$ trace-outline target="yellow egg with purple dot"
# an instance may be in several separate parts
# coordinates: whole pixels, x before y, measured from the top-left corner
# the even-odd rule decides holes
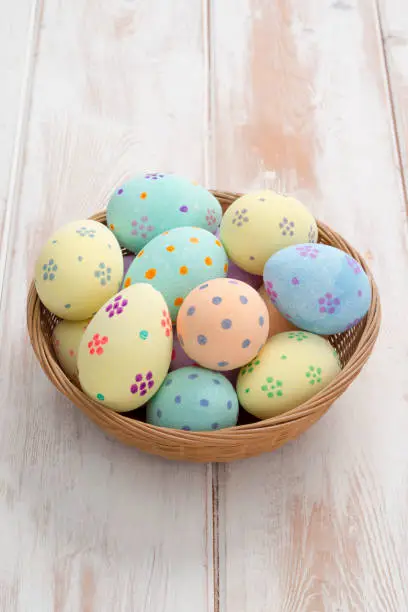
[[[172,326],[168,309],[162,295],[148,284],[135,284],[121,291],[102,306],[89,324],[82,338],[78,353],[78,375],[80,384],[85,393],[115,411],[125,412],[138,408],[151,398],[161,385],[169,369],[172,347]]]

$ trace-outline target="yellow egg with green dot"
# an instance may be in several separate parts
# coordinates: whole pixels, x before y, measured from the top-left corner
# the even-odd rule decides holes
[[[237,383],[237,393],[242,407],[248,412],[261,419],[269,418],[285,412],[294,408],[309,399],[327,386],[341,370],[340,360],[336,351],[325,338],[309,332],[299,331],[291,331],[278,334],[269,339],[256,358],[241,369]]]

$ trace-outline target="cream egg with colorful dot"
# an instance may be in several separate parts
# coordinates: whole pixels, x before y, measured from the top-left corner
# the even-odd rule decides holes
[[[82,220],[69,223],[57,230],[44,245],[38,257],[35,267],[35,286],[41,301],[51,312],[64,319],[80,321],[89,318],[112,296],[118,291],[123,277],[123,256],[119,245],[115,237],[109,229],[101,223],[91,220]]]
[[[267,307],[257,292],[247,284],[233,279],[218,278],[199,285],[186,297],[177,317],[177,331],[179,340],[187,355],[202,366],[216,370],[224,371],[231,370],[249,362],[261,349],[267,338],[269,326],[269,317]]]
[[[172,321],[176,320],[179,309],[188,293],[199,284],[211,279],[226,276],[228,270],[227,257],[221,242],[208,231],[197,227],[181,227],[167,231],[153,239],[138,254],[128,271],[124,281],[124,288],[139,282],[148,283],[162,293],[168,305]]]
[[[149,284],[135,284],[121,291],[102,306],[89,324],[81,341],[78,354],[78,375],[82,389],[91,397],[118,412],[125,412],[138,408],[151,398],[161,385],[169,369],[173,338],[171,322],[167,306],[162,295]]]
[[[341,370],[341,364],[337,353],[327,340],[310,332],[298,331],[291,331],[278,334],[269,339],[255,359],[241,369],[237,383],[237,394],[242,407],[251,414],[261,419],[265,419],[281,414],[298,406],[326,387]]]
[[[317,241],[318,233],[316,222],[313,216],[301,202],[293,197],[282,195],[270,190],[265,190],[247,194],[237,199],[227,210],[222,219],[220,230],[220,236],[229,258],[244,270],[253,274],[262,275],[266,261],[276,252],[290,245],[308,242],[312,243]]]
[[[89,323],[89,320],[81,321],[72,321],[62,320],[54,328],[52,336],[52,342],[59,364],[66,375],[70,378],[75,378],[77,374],[77,358],[80,342]]]

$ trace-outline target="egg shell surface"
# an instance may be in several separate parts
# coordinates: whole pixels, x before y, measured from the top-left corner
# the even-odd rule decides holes
[[[214,278],[226,276],[228,270],[227,263],[227,257],[221,242],[206,230],[199,228],[183,227],[170,230],[153,239],[138,255],[129,269],[124,284],[125,288],[131,284],[142,282],[149,283],[163,294],[169,308],[172,320],[175,321],[180,307],[184,299],[192,289],[201,283]]]
[[[185,367],[169,373],[160,389],[148,404],[146,419],[148,423],[159,426],[190,431],[209,431],[234,426],[237,422],[239,405],[236,393],[230,382],[222,374],[197,367]]]
[[[173,346],[171,362],[170,367],[170,372],[184,367],[190,366],[195,367],[199,365],[186,354],[178,339],[177,334],[173,333]],[[237,367],[236,369],[223,371],[222,374],[234,385],[239,373],[239,369]]]
[[[309,332],[298,331],[280,333],[270,338],[262,350],[251,363],[241,369],[237,383],[237,392],[240,403],[246,411],[261,419],[269,418],[290,410],[306,401],[329,384],[340,371],[341,367],[337,353],[326,339]]]
[[[78,373],[81,386],[85,393],[116,411],[125,412],[139,407],[149,400],[159,388],[167,374],[171,358],[172,342],[172,328],[167,306],[162,295],[149,284],[135,284],[116,295],[101,308],[90,323],[80,343],[78,358]]]
[[[77,358],[79,345],[85,331],[89,323],[89,320],[81,321],[71,321],[61,320],[56,326],[53,331],[52,337],[52,341],[57,358],[60,365],[65,374],[70,378],[76,377],[77,373]]]
[[[176,174],[153,173],[139,174],[128,181],[115,191],[108,204],[107,211],[107,224],[117,237],[121,245],[136,253],[153,238],[164,231],[177,227],[192,226],[200,227],[215,233],[221,221],[222,209],[217,199],[207,190],[195,182]]]
[[[343,332],[357,324],[366,314],[371,302],[371,287],[369,279],[360,264],[353,258],[339,249],[323,244],[304,244],[286,248],[272,256],[266,264],[264,274],[264,283],[270,298],[281,313],[299,328],[325,335]]]
[[[269,297],[264,285],[262,285],[258,292],[260,296],[263,300],[267,308],[269,316],[269,327],[268,338],[285,331],[292,331],[297,329],[293,324],[282,315],[274,305]]]
[[[262,275],[265,264],[269,257],[281,249],[293,244],[317,241],[318,233],[316,222],[313,216],[301,202],[293,197],[282,195],[270,190],[266,190],[247,194],[237,199],[227,210],[222,219],[220,230],[221,240],[229,257],[241,268],[253,274]]]
[[[248,285],[236,280],[219,278],[205,283],[195,288],[186,298],[180,310],[177,320],[177,331],[179,340],[188,356],[204,367],[216,370],[231,370],[249,362],[261,349],[267,338],[269,323],[269,316],[265,303],[254,289]]]
[[[66,224],[55,232],[44,245],[37,260],[35,268],[35,286],[41,301],[51,312],[64,319],[71,320],[83,320],[89,318],[112,296],[118,291],[123,277],[123,259],[120,247],[115,237],[109,229],[101,223],[91,220],[81,220]]]

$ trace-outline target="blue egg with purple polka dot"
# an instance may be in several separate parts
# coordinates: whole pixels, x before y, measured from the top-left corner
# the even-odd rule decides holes
[[[366,315],[371,303],[371,286],[370,281],[361,264],[348,254],[341,250],[324,244],[298,244],[283,249],[277,252],[266,262],[264,270],[264,284],[269,297],[278,310],[297,327],[317,334],[328,335],[342,332],[355,326]]]
[[[198,367],[184,367],[169,373],[158,391],[147,405],[146,419],[148,423],[158,426],[188,431],[212,431],[233,426],[237,424],[239,406],[237,396],[234,388],[227,378],[221,373]]]

